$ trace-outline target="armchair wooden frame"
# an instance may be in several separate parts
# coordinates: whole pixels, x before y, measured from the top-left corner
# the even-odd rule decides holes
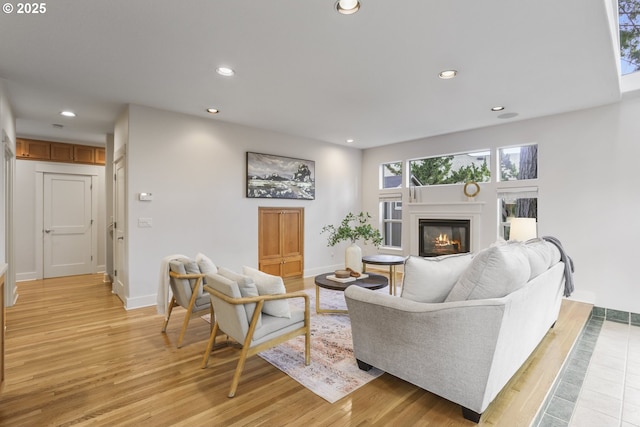
[[[185,307],[186,311],[184,320],[178,340],[177,347],[180,348],[189,322],[192,316],[195,303],[197,299],[199,288],[203,286],[203,279],[206,274],[199,273],[180,274],[170,270],[169,276],[178,279],[196,279],[196,283],[192,290],[191,298],[187,307]],[[162,328],[162,332],[165,333],[173,308],[179,305],[174,294],[168,306],[166,318]],[[212,304],[209,309],[211,320],[214,317]]]
[[[240,377],[247,358],[295,337],[299,335],[305,335],[305,365],[310,365],[310,316],[309,297],[305,292],[301,291],[275,295],[267,295],[254,297],[232,298],[210,287],[205,285],[204,290],[227,303],[235,305],[253,303],[257,303],[246,335],[242,344],[242,348],[238,363],[232,381],[230,391],[228,397],[234,397],[236,392]],[[304,298],[305,309],[304,320],[304,326],[283,334],[264,342],[251,347],[251,343],[264,302],[291,298]],[[214,346],[217,333],[219,329],[218,321],[216,320],[213,326],[207,348],[203,357],[202,366],[203,369],[207,367],[210,355]]]

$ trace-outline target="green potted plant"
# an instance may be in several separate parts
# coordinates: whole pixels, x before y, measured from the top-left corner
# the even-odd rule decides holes
[[[346,248],[345,253],[345,268],[358,272],[362,272],[362,253],[361,248],[357,245],[357,241],[362,240],[365,244],[370,243],[377,247],[382,243],[382,236],[379,230],[375,228],[369,223],[371,216],[368,212],[361,212],[356,215],[351,212],[347,214],[338,227],[331,225],[327,225],[323,227],[321,233],[329,232],[327,245],[332,247],[342,241],[351,241],[351,245]]]

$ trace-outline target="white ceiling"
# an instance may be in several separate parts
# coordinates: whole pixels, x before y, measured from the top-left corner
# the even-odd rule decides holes
[[[455,1],[411,0],[402,1],[362,0],[360,12],[345,17],[334,10],[334,0],[274,0],[270,1],[206,0],[173,1],[163,0],[58,0],[46,3],[46,13],[38,15],[0,14],[0,77],[5,79],[17,121],[17,135],[104,144],[106,133],[113,133],[115,118],[126,104],[133,103],[341,144],[354,137],[356,147],[365,148],[607,104],[620,100],[620,83],[615,35],[615,19],[606,5],[612,0],[461,0]],[[222,64],[237,70],[234,78],[223,78],[213,71]],[[459,71],[457,79],[439,80],[438,72],[452,68]],[[57,115],[63,108],[75,111],[79,116],[71,120]],[[211,105],[222,111],[214,117],[203,111]],[[501,114],[489,111],[495,104],[507,107]],[[514,119],[499,119],[502,113],[519,113]]]

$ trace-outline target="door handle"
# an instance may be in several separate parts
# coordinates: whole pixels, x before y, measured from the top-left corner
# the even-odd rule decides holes
[[[53,230],[49,229],[45,229],[45,231],[44,229],[45,233],[49,233]]]
[[[125,238],[122,236],[120,237],[118,237],[117,240],[122,240]]]

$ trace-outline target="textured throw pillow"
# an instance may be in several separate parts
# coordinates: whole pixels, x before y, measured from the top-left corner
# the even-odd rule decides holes
[[[222,267],[217,270],[218,274],[237,283],[242,297],[255,297],[260,295],[254,282],[250,277],[236,273],[226,268]],[[256,306],[256,303],[244,304],[247,317],[247,321],[250,323],[254,314]],[[259,328],[262,326],[262,317],[260,312],[256,327]]]
[[[469,266],[473,257],[471,253],[466,254],[448,255],[444,256],[423,258],[415,256],[409,256],[405,262],[402,292],[401,297],[419,302],[432,303],[438,303],[443,302],[462,273]]]
[[[490,247],[483,250],[476,255],[468,268],[458,280],[444,302],[493,298],[501,298],[525,285],[529,279],[531,270],[529,265],[529,261],[522,244],[518,242]]]
[[[195,258],[196,261],[201,272],[205,274],[214,274],[218,272],[216,265],[205,255],[201,253],[198,253]]]
[[[244,266],[243,269],[243,273],[253,279],[260,295],[276,295],[286,293],[286,289],[281,277],[268,274],[250,267]],[[284,299],[283,300],[265,301],[262,312],[269,315],[277,317],[291,318],[290,308],[288,300]]]

